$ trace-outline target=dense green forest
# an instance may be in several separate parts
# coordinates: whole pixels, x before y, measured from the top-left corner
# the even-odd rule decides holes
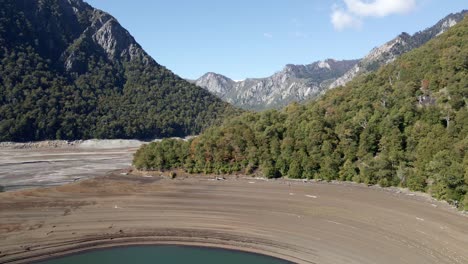
[[[228,120],[223,125],[210,128],[198,137],[188,141],[170,139],[142,146],[134,156],[135,168],[150,170],[166,170],[180,167],[191,173],[214,173],[219,174],[239,172],[248,174],[260,173],[269,178],[280,177],[351,181],[384,186],[400,186],[419,191],[427,191],[437,198],[446,200],[468,210],[468,107],[467,102],[468,88],[468,17],[462,22],[429,43],[401,57],[391,64],[381,68],[376,72],[359,77],[346,86],[332,90],[319,100],[305,105],[293,104],[280,111],[273,110],[260,113],[246,113],[239,117]]]
[[[109,14],[93,8],[80,0],[67,1],[55,0],[21,1],[11,0],[0,0],[0,141],[23,141],[51,139],[124,138],[152,139],[157,137],[193,135],[229,116],[238,113],[235,109],[201,88],[187,82],[157,63],[138,45],[130,34]]]

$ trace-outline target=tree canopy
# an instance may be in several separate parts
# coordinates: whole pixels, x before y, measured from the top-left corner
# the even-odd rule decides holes
[[[280,111],[272,110],[259,113],[246,113],[239,117],[227,120],[223,125],[210,128],[198,137],[189,141],[167,140],[142,146],[135,155],[134,164],[138,169],[163,170],[174,168],[183,168],[188,172],[221,174],[239,172],[249,174],[256,172],[270,178],[281,177],[352,181],[383,186],[400,186],[420,191],[427,191],[437,198],[446,200],[468,210],[468,107],[467,102],[468,88],[468,17],[463,21],[427,44],[404,55],[392,63],[379,69],[375,72],[360,76],[346,86],[331,90],[318,100],[304,105],[292,104]]]
[[[62,1],[58,0],[30,1],[0,0],[0,85],[0,141],[25,141],[51,139],[124,138],[149,139],[170,136],[183,136],[197,134],[210,125],[217,124],[224,118],[238,113],[236,109],[200,88],[180,78],[164,67],[156,63],[111,16],[80,1]]]

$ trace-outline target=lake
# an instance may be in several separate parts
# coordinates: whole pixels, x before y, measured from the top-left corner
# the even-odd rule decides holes
[[[40,262],[38,264],[107,264],[164,264],[180,264],[184,263],[197,264],[217,264],[221,263],[226,264],[286,264],[291,262],[263,255],[233,250],[218,249],[203,247],[181,246],[130,246],[128,247],[117,247],[108,249],[94,250]]]

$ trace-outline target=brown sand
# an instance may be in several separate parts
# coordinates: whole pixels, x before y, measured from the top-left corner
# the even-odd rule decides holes
[[[0,141],[0,185],[5,186],[7,190],[11,190],[43,186],[47,186],[62,185],[80,179],[92,178],[96,176],[103,175],[112,170],[128,168],[131,164],[131,161],[136,150],[136,147],[116,146],[108,145],[101,148],[89,148],[82,145],[71,147],[44,148],[40,147],[33,148],[28,145],[22,149],[17,146],[24,147],[19,143],[12,143],[14,147],[3,147]],[[22,143],[25,144],[32,144],[39,145],[51,142],[38,142],[36,143]],[[105,144],[106,142],[97,141],[96,144]],[[93,141],[85,141],[90,145]],[[55,140],[51,143],[58,144]]]
[[[10,192],[0,194],[0,263],[22,263],[91,248],[133,244],[190,244],[234,248],[276,256],[300,263],[468,263],[468,218],[445,205],[417,195],[349,184],[337,184],[290,182],[282,180],[272,181],[248,178],[231,178],[219,181],[200,177],[193,178],[161,179],[156,177],[128,176],[116,174],[104,176],[58,187]]]

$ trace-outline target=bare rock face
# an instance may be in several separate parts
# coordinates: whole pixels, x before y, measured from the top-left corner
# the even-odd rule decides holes
[[[224,97],[233,89],[236,84],[236,82],[225,76],[211,72],[209,72],[204,75],[198,79],[196,80],[196,84],[201,87],[210,87],[209,91],[214,94],[218,96],[223,98]]]
[[[221,122],[224,118],[235,114],[239,111],[203,89],[185,81],[149,56],[128,32],[119,23],[116,18],[105,12],[94,8],[81,0],[1,0],[0,23],[0,90],[0,141],[31,141],[51,139],[70,140],[96,138],[146,139],[197,134],[207,127]]]
[[[64,67],[67,71],[80,73],[86,71],[85,62],[80,56],[82,50],[93,49],[100,51],[106,55],[109,61],[131,61],[137,59],[146,65],[154,62],[135,40],[128,31],[121,26],[116,19],[107,13],[93,8],[81,0],[69,0],[67,1],[61,1],[61,7],[67,15],[67,23],[71,25],[75,30],[75,36],[73,44],[67,47],[61,55]]]
[[[343,74],[351,68],[358,62],[357,60],[339,61],[328,59],[329,60],[315,62],[307,65],[296,65],[290,64],[286,65],[282,71],[278,72],[267,78],[251,78],[241,81],[235,81],[222,75],[214,73],[208,73],[196,80],[195,84],[206,89],[230,103],[248,109],[259,110],[282,107],[294,101],[302,101],[316,97],[335,79]]]
[[[458,13],[449,15],[430,28],[424,30],[416,33],[412,36],[407,33],[403,33],[392,40],[379,47],[375,48],[357,64],[342,76],[330,84],[330,88],[333,88],[344,85],[359,75],[376,70],[381,66],[390,63],[403,54],[411,50],[421,46],[430,40],[443,33],[456,24],[461,21],[468,12],[468,10],[464,10]]]
[[[124,47],[129,45],[119,40],[126,40],[122,36],[122,32],[116,25],[115,21],[113,19],[109,19],[93,36],[93,39],[97,44],[103,48],[110,58],[115,58],[116,54],[117,56],[119,51],[126,48]]]
[[[115,18],[106,16],[103,16],[107,19],[100,27],[96,27],[92,36],[93,41],[101,47],[105,52],[111,60],[121,58],[129,61],[135,58],[140,57],[140,58],[144,57],[143,51],[129,33],[129,32],[122,27],[120,25]],[[99,19],[100,23],[103,19]]]
[[[316,62],[306,65],[298,65],[288,64],[280,71],[267,78],[254,78],[241,81],[235,81],[222,75],[214,73],[208,73],[198,79],[194,83],[216,95],[226,101],[240,107],[247,109],[259,110],[282,107],[294,101],[299,102],[316,98],[329,89],[344,85],[359,75],[374,71],[383,65],[390,63],[403,54],[415,48],[419,47],[461,21],[468,12],[465,10],[459,13],[449,15],[432,27],[414,34],[403,33],[386,43],[371,50],[368,55],[359,60],[339,61],[331,59]]]

